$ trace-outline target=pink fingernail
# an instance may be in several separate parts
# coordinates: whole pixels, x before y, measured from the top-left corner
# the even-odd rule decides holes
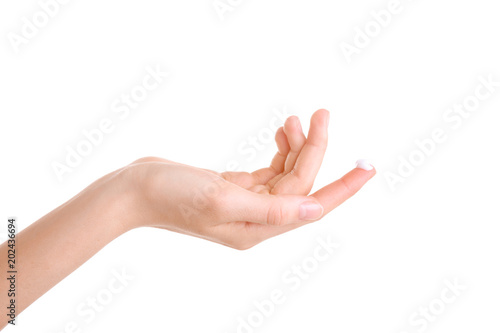
[[[323,206],[315,202],[304,202],[306,203],[302,203],[299,207],[299,219],[303,221],[311,221],[319,219],[322,216],[323,212]]]

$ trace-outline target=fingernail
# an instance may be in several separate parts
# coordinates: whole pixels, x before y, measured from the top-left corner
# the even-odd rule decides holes
[[[373,169],[373,166],[368,162],[370,161],[363,159],[359,159],[361,160],[356,161],[356,168],[359,168],[364,170],[369,171]]]
[[[323,207],[319,204],[315,202],[304,202],[306,203],[302,203],[299,207],[299,219],[305,221],[310,221],[318,219],[322,216],[323,212]]]

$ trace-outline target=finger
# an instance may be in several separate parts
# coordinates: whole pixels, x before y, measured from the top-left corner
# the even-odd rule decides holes
[[[324,216],[351,197],[357,192],[376,174],[376,170],[370,165],[365,162],[367,161],[360,160],[357,167],[338,180],[324,187],[313,194],[311,196],[317,199],[317,200],[324,208]]]
[[[264,196],[257,194],[251,198],[247,197],[240,199],[252,205],[257,205],[259,206],[241,208],[236,214],[237,220],[244,221],[255,222],[256,223],[238,222],[232,223],[239,228],[243,228],[254,244],[258,243],[264,240],[284,233],[300,227],[313,221],[320,219],[356,193],[370,179],[376,174],[375,168],[363,161],[359,161],[359,166],[335,182],[321,189],[309,197],[302,196],[288,195],[274,196],[270,195]],[[307,205],[320,204],[321,210],[311,210],[308,218],[304,218],[304,211],[300,209],[300,205],[305,204]],[[286,215],[286,218],[279,219],[271,217],[275,214],[278,206],[282,211],[279,215]],[[314,198],[317,201],[309,201]],[[299,211],[297,214],[297,207]]]
[[[223,212],[225,221],[244,221],[274,226],[282,226],[303,221],[311,221],[316,220],[323,215],[323,208],[314,197],[291,195],[274,195],[254,193],[240,188],[241,189],[233,189],[224,201],[223,207],[219,210]]]
[[[295,116],[290,116],[285,122],[284,128],[284,132],[286,135],[289,146],[289,150],[282,173],[274,177],[269,178],[267,183],[269,190],[272,190],[278,182],[290,172],[293,170],[297,157],[298,157],[303,146],[306,141],[306,139],[302,131],[299,119]],[[285,191],[278,193],[285,193],[292,194]]]
[[[253,172],[252,174],[255,178],[256,184],[265,184],[274,177],[284,171],[284,165],[288,154],[290,150],[290,147],[285,133],[283,127],[280,127],[277,131],[275,136],[275,140],[277,145],[278,151],[274,157],[271,163],[270,167],[264,168]]]
[[[278,174],[284,171],[286,159],[290,151],[290,146],[286,135],[282,126],[276,132],[275,140],[277,145],[278,151],[271,163],[270,167],[274,170],[276,174]]]
[[[279,181],[274,187],[271,193],[308,194],[312,188],[316,177],[322,163],[324,155],[326,151],[328,139],[328,134],[329,112],[321,108],[313,114],[311,118],[309,131],[307,139],[297,158],[292,172]]]
[[[294,167],[296,160],[300,153],[300,152],[306,141],[306,137],[303,133],[299,118],[295,116],[291,116],[285,121],[284,128],[284,133],[286,134],[290,148],[285,164],[284,172],[287,173],[291,171]]]

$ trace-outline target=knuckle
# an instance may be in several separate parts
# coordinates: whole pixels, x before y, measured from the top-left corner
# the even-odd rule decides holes
[[[347,193],[354,193],[355,191],[349,182],[346,181],[344,177],[340,178],[340,185],[341,183]]]
[[[290,172],[289,174],[297,181],[300,181],[305,178],[304,177],[303,173],[300,168],[297,168],[297,166],[294,166]]]
[[[279,203],[278,202],[273,204],[272,204],[268,211],[267,216],[267,222],[269,225],[276,226],[280,226],[285,225],[288,219],[288,215],[287,213]]]
[[[325,135],[325,137],[320,137],[316,138],[314,142],[310,142],[309,145],[316,150],[318,154],[324,154],[326,151],[328,143],[328,139]]]

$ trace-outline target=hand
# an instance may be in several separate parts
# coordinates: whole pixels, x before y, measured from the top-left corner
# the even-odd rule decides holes
[[[278,151],[270,166],[251,173],[243,172],[229,172],[219,173],[186,165],[155,157],[148,157],[137,160],[123,170],[128,179],[132,179],[135,194],[129,215],[133,217],[133,227],[150,226],[162,228],[206,239],[238,249],[247,249],[267,239],[320,219],[358,191],[376,172],[371,166],[354,169],[340,179],[326,186],[308,197],[327,147],[328,110],[319,110],[313,114],[307,139],[304,135],[298,118],[294,116],[287,119],[283,127],[279,128],[276,134],[276,140]]]
[[[19,313],[118,236],[134,227],[149,226],[162,228],[206,239],[238,249],[247,249],[264,240],[319,219],[357,192],[376,173],[372,167],[364,163],[338,180],[308,196],[321,163],[327,144],[328,111],[319,109],[312,117],[308,138],[303,135],[298,118],[290,117],[276,133],[278,152],[269,167],[251,173],[241,172],[231,172],[219,173],[153,157],[144,158],[99,179],[71,199],[27,227],[16,236],[16,247],[24,258],[18,265],[18,280],[30,280],[29,284],[24,285],[16,300]],[[9,281],[3,278],[0,282],[0,290],[7,290]],[[7,293],[0,295],[0,304],[8,305]],[[0,245],[0,252],[7,253],[7,241]],[[7,270],[6,261],[0,261],[0,270]],[[0,330],[7,322],[6,317],[0,323]]]

